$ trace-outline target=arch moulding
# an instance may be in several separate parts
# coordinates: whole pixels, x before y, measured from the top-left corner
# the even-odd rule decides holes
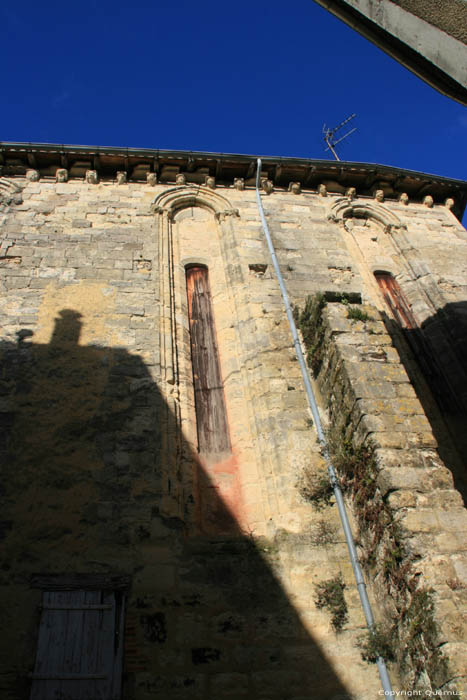
[[[196,186],[180,186],[169,189],[157,196],[150,209],[155,213],[165,214],[171,221],[177,212],[183,209],[191,207],[199,207],[210,210],[214,215],[217,220],[222,221],[228,216],[239,216],[239,211],[231,206],[230,202],[223,196],[206,187]]]
[[[19,186],[14,182],[9,179],[4,177],[0,177],[0,207],[7,206],[11,204],[21,204],[23,200],[22,197],[22,187]]]
[[[345,219],[352,218],[372,220],[381,226],[386,233],[390,233],[393,229],[400,229],[407,228],[402,223],[398,216],[396,215],[386,207],[372,202],[362,202],[352,201],[347,198],[339,197],[333,203],[327,216],[328,220],[338,223],[343,223]]]

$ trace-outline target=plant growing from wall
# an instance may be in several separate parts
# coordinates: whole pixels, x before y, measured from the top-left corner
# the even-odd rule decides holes
[[[371,318],[368,313],[363,310],[357,306],[349,306],[347,313],[347,318],[356,321],[366,322],[372,319]]]
[[[344,595],[345,584],[340,573],[338,576],[320,583],[315,586],[315,604],[319,609],[326,608],[329,612],[331,616],[331,623],[334,629],[337,633],[341,632],[348,619],[348,609]]]
[[[323,470],[319,472],[315,472],[310,469],[305,470],[298,485],[299,491],[303,498],[315,506],[318,511],[330,505],[333,494],[333,489],[327,473]]]
[[[310,536],[310,542],[315,546],[327,546],[338,542],[338,528],[335,524],[323,519],[319,519],[312,529]]]
[[[351,306],[348,297],[342,293],[341,302],[347,309],[347,318],[351,320],[360,321],[365,322],[371,320],[371,318],[368,313],[363,310],[360,306],[354,305]]]
[[[322,349],[324,342],[324,330],[322,312],[326,304],[325,298],[323,294],[318,294],[313,297],[308,297],[306,301],[304,309],[300,312],[298,308],[294,308],[294,318],[301,331],[306,349],[306,357],[308,365],[316,376],[320,369],[322,361]]]
[[[395,644],[397,640],[397,633],[394,627],[390,627],[381,625],[376,625],[369,631],[366,636],[359,639],[358,646],[360,647],[362,658],[369,663],[376,663],[379,657],[384,658],[386,662],[393,662],[396,657]]]
[[[389,661],[395,659],[402,670],[414,672],[416,682],[427,672],[432,683],[439,687],[449,679],[447,663],[440,650],[437,626],[434,617],[433,592],[418,586],[418,580],[411,557],[404,543],[404,534],[389,505],[381,495],[377,481],[379,469],[374,446],[370,441],[356,442],[353,417],[345,405],[346,386],[335,387],[336,378],[333,374],[331,411],[333,428],[328,432],[328,448],[335,468],[340,476],[342,489],[352,500],[359,529],[359,537],[365,549],[365,565],[371,572],[371,577],[383,581],[387,592],[397,609],[397,621],[391,629],[376,627],[361,645],[363,659],[374,663],[380,654]],[[308,353],[308,363],[317,376],[330,349],[326,347],[326,327],[323,317],[324,297],[308,297],[304,310],[296,314]],[[324,607],[327,594],[323,589],[320,600]],[[326,371],[333,372],[330,364]]]

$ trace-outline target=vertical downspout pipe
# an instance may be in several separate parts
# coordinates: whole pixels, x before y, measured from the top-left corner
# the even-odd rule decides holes
[[[310,380],[301,345],[289,300],[263,209],[260,190],[261,159],[257,158],[256,199],[264,232],[283,299],[297,357],[300,366],[308,401],[312,414],[324,458],[327,466],[330,482],[332,486],[343,528],[357,587],[368,628],[371,632],[374,628],[374,619],[355,545],[342,493],[335,470],[330,457],[318,410],[315,395]],[[393,692],[384,659],[380,656],[377,661],[377,665],[383,690],[385,696],[392,696]]]

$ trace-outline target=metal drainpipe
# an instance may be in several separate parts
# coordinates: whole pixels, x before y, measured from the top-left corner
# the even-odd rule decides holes
[[[261,159],[257,158],[256,197],[263,228],[281,291],[298,361],[300,366],[308,401],[313,417],[318,437],[327,466],[329,476],[338,508],[354,573],[356,583],[367,624],[370,631],[374,628],[374,619],[356,549],[341,490],[335,470],[330,457],[321,422],[314,393],[309,376],[288,297],[264,213],[260,192]],[[392,696],[393,692],[385,663],[382,657],[378,657],[377,665],[383,689],[385,696]]]

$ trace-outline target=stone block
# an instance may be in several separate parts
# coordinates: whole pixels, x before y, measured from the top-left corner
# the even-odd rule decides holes
[[[440,521],[439,519],[440,513],[432,510],[423,510],[419,509],[416,511],[410,511],[401,518],[400,522],[407,531],[416,533],[420,532],[425,533],[437,533],[441,531]]]
[[[392,469],[382,468],[378,475],[377,482],[383,496],[384,497],[388,491],[399,489],[408,489],[418,491],[425,491],[430,490],[431,486],[430,482],[424,470],[406,467],[402,468]]]
[[[238,673],[218,673],[216,674],[210,675],[210,689],[213,696],[220,699],[223,698],[232,698],[247,697],[249,694],[249,686],[248,677],[246,674]]]

